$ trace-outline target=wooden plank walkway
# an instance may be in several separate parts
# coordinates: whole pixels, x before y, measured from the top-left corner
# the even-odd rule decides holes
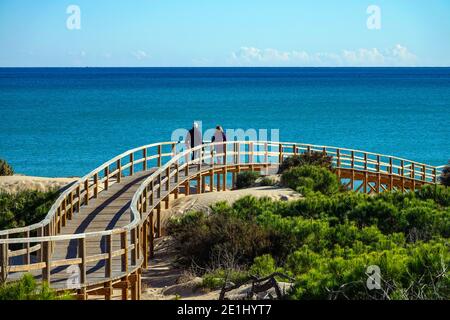
[[[98,193],[98,198],[90,200],[88,206],[81,206],[80,211],[74,215],[72,219],[67,221],[66,226],[61,229],[61,235],[68,235],[107,230],[123,227],[130,223],[130,203],[133,196],[142,181],[151,175],[156,169],[147,171],[143,171],[136,173],[132,176],[122,177],[121,182],[112,184],[109,189]],[[52,256],[52,260],[58,260],[76,258],[78,257],[78,240],[69,240],[67,241],[57,241]],[[64,289],[73,284],[71,279],[72,271],[68,266],[52,267],[50,285],[56,289]],[[88,263],[86,268],[87,282],[91,284],[103,282],[105,278],[105,261]],[[106,253],[106,237],[88,237],[86,240],[86,255],[89,256]],[[121,270],[121,257],[113,258],[112,269],[112,277],[119,277],[125,274]],[[120,249],[120,240],[117,236],[112,242],[113,251]],[[14,280],[21,277],[22,273],[11,273],[7,280]],[[43,276],[38,272],[32,272],[38,280]]]

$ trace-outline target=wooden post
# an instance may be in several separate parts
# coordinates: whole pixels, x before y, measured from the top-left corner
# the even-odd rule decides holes
[[[130,175],[131,177],[134,173],[134,154],[132,153],[131,152],[129,156],[130,162]]]
[[[78,185],[76,190],[77,198],[77,212],[81,211],[80,210],[81,202],[81,185]]]
[[[28,265],[29,263],[30,265],[30,243],[31,242],[27,241],[26,246],[26,252],[24,256],[25,260],[24,263]],[[26,232],[26,238],[30,238],[30,232],[28,229]]]
[[[89,182],[87,178],[84,183],[85,195],[85,205],[88,205],[89,201]]]
[[[389,191],[392,191],[394,182],[393,179],[393,161],[392,157],[389,157],[389,185],[388,187]]]
[[[161,167],[162,161],[162,150],[161,145],[158,145],[157,149],[158,155],[157,163],[158,167]]]
[[[161,232],[161,205],[160,202],[157,206],[157,218],[156,216],[157,222],[157,236],[158,238],[161,237],[162,233]]]
[[[137,229],[139,227],[136,227],[131,230],[130,238],[131,236],[131,245],[135,245],[134,246],[131,250],[131,264],[132,266],[136,266],[136,264],[138,256],[138,252],[139,252],[137,239],[138,233],[139,233]],[[128,252],[127,250],[124,251]]]
[[[97,198],[98,196],[98,173],[95,173],[94,176],[94,198]]]
[[[45,267],[43,269],[42,277],[43,281],[49,284],[50,283],[51,265],[51,256],[50,241],[44,241],[43,244],[43,259],[45,263]]]
[[[109,186],[109,166],[107,166],[106,168],[105,166],[104,173],[105,178],[104,185],[104,189],[107,190],[108,190]]]
[[[380,163],[380,155],[377,155],[377,176],[376,189],[376,193],[380,193],[381,186],[381,182]]]
[[[364,185],[364,190],[363,188],[364,193],[367,193],[368,181],[368,168],[367,157],[367,153],[364,153]]]
[[[214,184],[214,171],[212,168],[210,171],[210,192],[213,192]]]
[[[127,273],[128,271],[128,255],[127,236],[127,232],[126,230],[120,234],[121,249],[125,252],[121,255],[121,271]]]
[[[149,257],[152,259],[154,256],[154,231],[155,233],[154,227],[153,210],[152,210],[149,215],[149,253]]]
[[[411,173],[412,177],[412,191],[416,190],[415,189],[416,180],[415,179],[415,165],[416,164],[412,163]]]
[[[78,241],[78,246],[79,258],[81,258],[81,263],[79,264],[80,274],[80,285],[84,285],[86,282],[86,243],[85,238],[79,238]]]
[[[279,158],[278,162],[280,166],[281,165],[283,160],[283,147],[281,143],[279,145]]]
[[[142,232],[143,234],[142,239],[143,245],[142,243],[143,251],[143,267],[146,268],[148,267],[148,220],[145,220],[143,224]]]
[[[117,182],[119,183],[121,182],[122,170],[121,163],[121,159],[118,159],[116,163],[117,169],[118,170],[117,177]]]
[[[354,191],[354,187],[355,173],[354,166],[355,168],[354,163],[354,152],[352,149],[351,154],[351,184],[350,182],[351,191]]]
[[[166,191],[169,191],[170,189],[170,166],[168,166],[166,170],[166,175],[167,179],[166,184]]]
[[[105,236],[106,242],[106,252],[108,255],[108,256],[105,263],[105,278],[110,279],[112,275],[112,258],[113,260],[112,253],[113,250],[112,245],[112,236],[113,235],[109,234]]]
[[[404,169],[404,160],[401,160],[401,191],[404,192],[405,190],[405,186]]]
[[[147,150],[145,147],[143,150],[143,160],[144,158],[143,165],[143,171],[146,171],[147,169]]]
[[[74,212],[74,201],[73,192],[74,191],[70,192],[70,194],[69,198],[70,204],[69,219],[71,220],[73,216]]]
[[[8,276],[8,267],[9,263],[8,250],[8,244],[0,244],[0,259],[1,269],[0,280],[5,282]]]

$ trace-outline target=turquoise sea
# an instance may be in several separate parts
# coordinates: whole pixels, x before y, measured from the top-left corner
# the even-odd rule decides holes
[[[17,173],[44,176],[81,176],[112,157],[130,148],[154,142],[169,140],[174,129],[190,127],[193,120],[202,120],[204,129],[220,124],[225,128],[280,129],[280,140],[353,148],[398,156],[434,165],[446,164],[450,157],[450,68],[76,68],[0,68],[0,157],[11,163]]]

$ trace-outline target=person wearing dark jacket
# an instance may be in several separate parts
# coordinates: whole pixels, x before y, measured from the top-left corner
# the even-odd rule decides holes
[[[217,157],[217,161],[220,165],[221,159],[224,155],[224,152],[226,148],[226,144],[221,142],[226,142],[227,140],[225,133],[222,127],[218,125],[212,138],[212,143],[221,143],[214,146],[215,152]]]

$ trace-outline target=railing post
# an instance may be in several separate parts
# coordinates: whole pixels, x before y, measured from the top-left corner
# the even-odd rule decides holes
[[[51,265],[51,254],[50,241],[44,241],[43,244],[43,262],[45,262],[45,266],[43,269],[42,278],[44,282],[50,283]]]
[[[415,175],[415,164],[413,161],[411,171],[412,185],[412,189],[414,192],[415,188],[415,182],[416,184]]]
[[[77,212],[81,211],[80,210],[81,204],[81,185],[78,185],[76,190],[77,198]]]
[[[161,148],[162,146],[160,145],[159,144],[157,149],[158,151],[158,157],[157,164],[158,162],[158,167],[161,167],[162,161],[161,155],[162,153],[162,148]]]
[[[118,169],[117,178],[117,182],[119,183],[121,182],[122,170],[121,163],[121,159],[119,159],[116,161],[117,171]]]
[[[281,165],[283,160],[283,147],[281,143],[279,145],[279,158],[278,162],[280,166]]]
[[[86,283],[86,242],[85,238],[79,238],[78,240],[78,244],[79,258],[81,258],[81,262],[79,266],[80,272],[80,284],[83,285]]]
[[[69,196],[70,206],[69,215],[69,219],[70,221],[73,217],[74,211],[74,203],[73,199],[74,199],[73,195],[73,191],[71,191]]]
[[[143,151],[143,160],[144,158],[143,165],[143,171],[146,171],[147,169],[147,148],[144,148]]]
[[[123,254],[121,256],[121,271],[124,272],[128,272],[128,253],[127,236],[127,232],[126,230],[120,234],[121,248],[123,250]]]
[[[392,191],[393,187],[393,161],[392,157],[389,157],[389,172],[388,170],[389,174],[389,191]],[[403,164],[403,161],[402,162]]]
[[[25,243],[26,249],[26,253],[24,257],[25,257],[25,264],[30,264],[30,243],[28,240],[26,244]],[[28,229],[26,232],[26,238],[30,238],[30,232]]]
[[[434,184],[437,184],[437,172],[436,168],[433,168],[433,180]]]
[[[85,195],[85,205],[88,205],[89,201],[89,181],[87,178],[84,183]]]
[[[138,232],[137,228],[139,227],[136,227],[131,230],[131,244],[134,245],[134,246],[131,251],[131,265],[135,266],[138,255],[138,251],[139,251],[137,247],[138,245],[137,238]]]
[[[404,169],[404,160],[401,160],[401,191],[404,192],[405,190],[405,186]]]
[[[377,163],[376,167],[377,171],[377,176],[376,189],[376,193],[380,193],[381,185],[381,174],[380,169],[381,171],[380,159],[380,155],[377,155]]]
[[[0,281],[5,282],[6,282],[8,275],[8,266],[9,262],[8,251],[8,244],[0,244],[0,260],[1,268]],[[2,236],[0,239],[3,238]]]
[[[95,173],[94,176],[94,198],[97,198],[98,196],[98,173]]]
[[[134,173],[134,154],[132,153],[131,152],[129,156],[130,160],[130,175],[131,177]]]
[[[104,185],[104,189],[107,190],[108,190],[109,186],[109,166],[107,166],[106,168],[105,166],[104,173],[105,178]]]
[[[152,209],[149,215],[149,257],[152,258],[154,257],[154,238],[155,234],[153,214],[153,210]]]
[[[112,244],[112,234],[109,234],[105,236],[106,244],[106,252],[108,255],[105,262],[105,278],[111,278],[112,274],[112,249],[113,251]]]

